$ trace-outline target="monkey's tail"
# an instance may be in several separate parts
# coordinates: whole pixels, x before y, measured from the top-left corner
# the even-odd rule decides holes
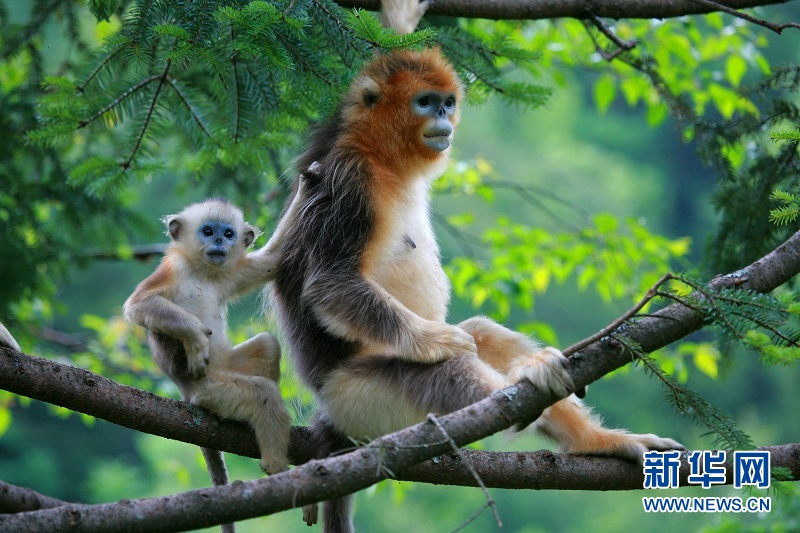
[[[316,447],[316,458],[325,458],[336,452],[352,447],[351,441],[334,427],[319,411],[314,417],[309,428]],[[324,502],[323,507],[322,529],[324,533],[352,533],[354,529],[352,519],[352,511],[353,495],[349,495]]]
[[[323,523],[322,525],[324,533],[351,533],[354,531],[352,517],[352,511],[353,495],[346,496],[324,502],[323,507]]]
[[[201,447],[201,449],[213,486],[229,484],[229,479],[227,469],[224,460],[222,451]],[[220,524],[222,533],[235,533],[235,523]]]

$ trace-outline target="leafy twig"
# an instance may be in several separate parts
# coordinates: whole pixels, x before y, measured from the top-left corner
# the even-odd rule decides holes
[[[177,84],[177,80],[169,76],[168,80],[170,85],[188,111],[190,115],[195,121],[206,136],[206,137],[211,138],[211,134],[189,101],[189,100]]]
[[[78,129],[84,128],[101,117],[107,112],[116,107],[132,95],[156,80],[162,79],[162,75],[154,75],[141,81],[128,89],[110,103],[101,109],[92,116],[90,118],[79,121],[78,125]]]
[[[85,90],[88,85],[100,72],[107,64],[111,61],[123,50],[123,46],[119,46],[107,55],[95,68],[87,77],[82,84],[76,86],[76,90],[81,93]]]
[[[638,40],[627,41],[620,38],[604,21],[594,14],[591,14],[588,21],[584,21],[584,24],[590,37],[594,44],[597,51],[606,61],[610,62],[620,54],[626,51],[630,51],[638,45]],[[619,48],[615,51],[610,53],[603,48],[595,38],[591,31],[589,31],[589,21],[602,33]]]
[[[663,276],[649,289],[641,300],[627,312],[597,333],[561,351],[566,357],[592,344],[601,339],[610,335],[627,321],[635,315],[651,300],[655,297],[662,294],[657,289],[666,282],[673,279],[678,279],[673,275],[669,273]]]
[[[152,119],[153,113],[162,88],[168,76],[168,73],[172,63],[171,61],[167,61],[164,70],[156,79],[159,79],[159,83],[155,91],[145,118],[145,120],[139,133],[133,148],[128,158],[120,165],[123,170],[127,170],[130,166],[142,143],[146,132]]]

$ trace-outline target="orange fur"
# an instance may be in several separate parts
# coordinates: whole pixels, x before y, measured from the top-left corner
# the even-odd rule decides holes
[[[512,364],[519,356],[527,354],[538,353],[540,349],[539,345],[529,338],[512,332],[490,320],[483,317],[474,317],[459,324],[461,328],[466,330],[474,337],[478,350],[479,357],[501,372],[507,373],[511,370]]]
[[[171,288],[173,287],[174,271],[172,256],[168,253],[162,260],[155,272],[143,281],[137,288],[131,298],[131,302],[135,303],[152,294],[163,294],[166,298],[171,298]]]
[[[411,113],[408,105],[413,95],[424,89],[453,93],[459,103],[463,95],[463,87],[455,71],[435,48],[421,52],[399,51],[379,57],[367,66],[354,83],[346,98],[348,105],[344,118],[346,133],[341,137],[340,142],[361,152],[370,165],[371,189],[375,194],[374,186],[384,187],[386,196],[399,192],[400,183],[417,175],[436,161],[447,158],[443,154],[430,149],[420,142],[423,119]],[[414,66],[413,70],[395,70],[397,63],[407,63]],[[377,99],[373,105],[362,104],[369,95]],[[450,120],[456,127],[461,115],[457,114]]]

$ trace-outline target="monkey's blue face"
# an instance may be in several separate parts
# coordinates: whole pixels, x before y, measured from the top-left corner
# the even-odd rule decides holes
[[[202,223],[199,228],[198,233],[198,238],[202,247],[205,259],[209,262],[215,265],[221,265],[226,261],[228,253],[235,244],[237,240],[236,227],[221,221],[209,220]]]
[[[451,120],[456,110],[456,98],[453,93],[428,90],[417,94],[412,98],[411,107],[413,113],[427,119],[422,129],[422,142],[429,148],[440,153],[449,148],[452,134],[454,130]]]

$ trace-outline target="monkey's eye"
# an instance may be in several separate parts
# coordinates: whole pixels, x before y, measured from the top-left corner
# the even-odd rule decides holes
[[[214,232],[213,233],[213,229],[209,226],[206,226],[202,228],[202,232],[204,236],[212,236]]]
[[[430,98],[427,96],[423,96],[419,98],[418,97],[417,104],[421,107],[427,107],[431,105]]]
[[[235,234],[233,230],[229,229],[226,229],[223,234],[225,238],[230,239],[232,239],[233,238]]]
[[[451,96],[447,98],[444,104],[446,108],[451,108],[455,106],[456,102],[455,98]]]

